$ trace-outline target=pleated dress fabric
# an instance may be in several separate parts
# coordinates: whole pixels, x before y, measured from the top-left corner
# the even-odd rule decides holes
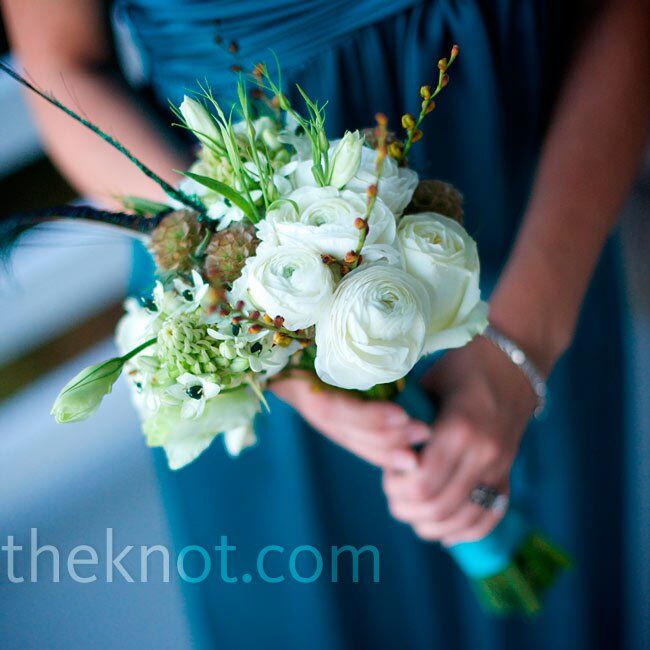
[[[549,594],[545,611],[533,621],[495,620],[482,612],[466,579],[442,548],[416,539],[410,529],[390,518],[381,488],[381,474],[312,430],[292,409],[270,396],[271,413],[257,418],[259,444],[235,461],[227,456],[219,439],[193,464],[175,474],[168,471],[160,454],[160,474],[178,546],[197,544],[211,549],[225,534],[238,551],[229,554],[229,576],[254,575],[251,582],[226,583],[216,572],[200,584],[187,585],[188,607],[200,645],[223,648],[304,648],[330,650],[343,648],[580,649],[620,647],[622,636],[622,429],[621,305],[618,261],[614,247],[608,245],[586,300],[574,345],[558,365],[550,381],[550,400],[545,420],[530,424],[513,472],[513,492],[520,507],[545,532],[575,556],[575,566]],[[425,125],[425,137],[413,148],[412,164],[423,177],[442,178],[459,187],[465,196],[466,226],[479,243],[485,292],[488,296],[508,253],[523,214],[546,125],[566,54],[564,3],[535,0],[393,0],[297,0],[224,2],[215,0],[135,0],[117,3],[139,53],[140,72],[163,108],[206,80],[226,107],[233,98],[235,77],[230,66],[249,68],[260,60],[273,66],[273,51],[281,63],[288,96],[299,102],[292,84],[299,83],[314,99],[328,100],[327,125],[330,136],[372,124],[375,112],[385,112],[395,127],[402,113],[419,111],[419,87],[436,79],[436,62],[456,42],[462,49],[449,86]],[[338,582],[331,582],[330,546],[376,546],[380,557],[380,582],[373,582],[372,564],[363,558],[357,584],[342,563]],[[289,577],[289,555],[302,544],[317,547],[324,557],[323,577],[304,584]],[[255,573],[257,553],[267,545],[282,546],[286,552],[267,555],[268,574],[286,574],[286,581],[266,584]],[[298,572],[309,577],[315,566],[308,550],[300,555]],[[187,573],[200,574],[203,562],[192,565],[187,555]],[[146,276],[146,263],[140,257],[135,280]],[[237,56],[226,51],[232,40],[239,44]]]

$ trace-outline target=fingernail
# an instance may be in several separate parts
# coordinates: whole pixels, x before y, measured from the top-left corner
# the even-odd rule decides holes
[[[406,451],[398,450],[393,453],[392,460],[392,466],[395,470],[402,471],[411,471],[417,467],[417,459],[413,453]]]

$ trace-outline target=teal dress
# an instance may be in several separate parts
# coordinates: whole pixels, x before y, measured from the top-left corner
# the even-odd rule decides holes
[[[199,645],[224,648],[471,648],[582,649],[622,645],[622,472],[622,417],[619,278],[614,250],[607,248],[585,303],[574,346],[559,363],[550,382],[550,401],[545,421],[531,423],[513,471],[513,489],[521,510],[576,558],[576,567],[550,592],[544,613],[533,622],[491,619],[481,611],[470,586],[444,550],[417,539],[409,528],[390,518],[381,488],[380,473],[311,429],[291,408],[270,396],[271,415],[261,415],[257,423],[260,444],[233,461],[218,441],[192,465],[174,474],[161,467],[160,473],[179,548],[192,543],[211,549],[224,535],[237,550],[228,554],[228,578],[238,577],[237,583],[223,580],[215,567],[207,581],[186,585],[188,605]],[[488,295],[508,254],[524,210],[547,121],[570,40],[566,3],[538,0],[356,0],[280,0],[274,3],[257,0],[134,0],[117,4],[118,15],[138,50],[140,76],[163,108],[206,78],[224,104],[232,99],[234,64],[249,68],[275,52],[282,64],[288,92],[297,102],[292,84],[298,81],[312,97],[328,101],[328,128],[331,135],[372,124],[375,112],[383,111],[396,126],[402,113],[419,111],[419,86],[434,79],[437,59],[455,42],[462,48],[450,85],[426,127],[424,140],[413,149],[412,163],[423,177],[447,179],[464,192],[468,228],[477,239],[482,259],[484,290]],[[325,563],[320,579],[302,582],[290,576],[291,551],[305,545],[317,548]],[[340,560],[337,581],[332,580],[331,546],[377,547],[380,563],[377,583],[370,555],[360,556],[358,582],[354,582],[351,563]],[[286,550],[267,555],[267,573],[287,577],[283,582],[264,582],[255,570],[258,552],[269,544]],[[311,577],[316,567],[313,551],[303,549],[294,558],[296,575]],[[187,553],[186,569],[189,575],[200,575],[204,565],[198,554]],[[233,40],[239,46],[236,56],[227,51]]]

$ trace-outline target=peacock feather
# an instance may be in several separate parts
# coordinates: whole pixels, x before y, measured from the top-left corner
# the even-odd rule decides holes
[[[20,214],[0,219],[0,259],[6,263],[14,246],[22,235],[33,228],[48,222],[63,220],[83,221],[114,226],[135,237],[148,235],[172,210],[171,208],[160,212],[154,216],[139,214],[101,210],[88,206],[66,205],[63,206],[43,209]]]

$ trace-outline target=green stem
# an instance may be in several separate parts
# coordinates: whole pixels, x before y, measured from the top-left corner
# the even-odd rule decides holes
[[[385,126],[380,126],[381,134],[378,140],[376,168],[375,191],[373,195],[368,197],[364,218],[366,225],[361,231],[355,252],[356,256],[356,260],[351,266],[352,269],[358,267],[358,260],[363,248],[369,229],[368,222],[372,211],[376,202],[385,156],[383,151],[385,147],[386,139],[386,130]]]
[[[125,362],[132,358],[138,354],[143,350],[157,342],[157,336],[146,341],[129,352],[121,357],[119,358]]]
[[[413,139],[414,135],[418,130],[424,118],[430,111],[428,110],[435,97],[440,93],[445,86],[442,81],[456,58],[456,55],[452,54],[444,70],[439,70],[439,75],[438,84],[435,90],[428,99],[424,101],[419,115],[413,128],[407,131],[407,138],[402,151],[402,158],[405,159],[413,143]]]

